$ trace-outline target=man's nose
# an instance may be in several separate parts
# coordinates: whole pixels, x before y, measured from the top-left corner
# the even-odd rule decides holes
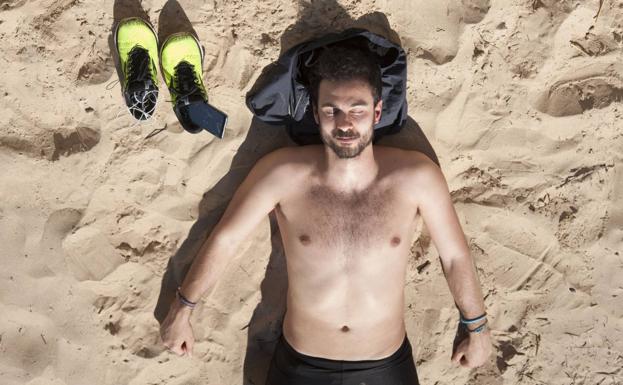
[[[342,112],[338,112],[336,118],[336,128],[343,131],[347,131],[352,128],[352,123],[350,118],[347,114]]]

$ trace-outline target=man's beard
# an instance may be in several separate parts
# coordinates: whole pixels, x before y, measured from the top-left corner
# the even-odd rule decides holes
[[[355,145],[350,144],[346,146],[341,145],[337,139],[340,138],[352,138],[358,135],[352,131],[344,132],[334,129],[329,136],[321,131],[321,138],[324,144],[330,147],[339,158],[342,159],[355,158],[372,142],[374,134],[374,130],[372,126],[367,136],[359,137]]]

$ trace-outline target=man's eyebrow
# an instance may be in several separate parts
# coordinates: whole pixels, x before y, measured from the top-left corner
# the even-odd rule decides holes
[[[368,106],[369,104],[368,102],[362,99],[358,100],[357,100],[352,103],[351,102],[351,107],[362,106]]]
[[[350,105],[350,107],[367,106],[370,104],[366,101],[362,99],[361,99],[353,101]],[[323,104],[322,103],[321,108],[327,107],[331,107],[336,108],[337,106],[330,102],[327,102]]]

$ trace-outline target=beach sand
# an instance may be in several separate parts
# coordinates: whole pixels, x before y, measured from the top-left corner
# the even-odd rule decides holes
[[[161,80],[157,114],[140,125],[127,113],[119,85],[111,34],[115,20],[141,11],[136,1],[6,0],[0,2],[0,66],[0,233],[3,266],[0,275],[0,382],[6,385],[81,384],[262,384],[281,327],[287,284],[284,256],[276,221],[271,214],[241,246],[212,293],[196,309],[192,319],[196,341],[193,358],[179,357],[163,348],[155,317],[171,295],[162,279],[169,265],[170,280],[177,281],[241,181],[259,157],[279,147],[294,145],[281,127],[268,126],[253,118],[243,101],[261,74],[287,48],[321,34],[354,26],[367,28],[399,42],[408,53],[408,97],[410,122],[398,136],[384,138],[381,143],[417,149],[419,127],[436,152],[476,263],[492,328],[493,353],[485,365],[471,370],[450,364],[451,351],[458,315],[425,224],[412,248],[405,285],[405,319],[421,384],[623,384],[623,3],[619,0],[562,1],[544,0],[495,1],[479,0],[238,1],[144,1],[141,8],[161,35],[193,26],[206,51],[203,72],[211,103],[230,115],[224,139],[184,132],[174,116],[165,84]]]

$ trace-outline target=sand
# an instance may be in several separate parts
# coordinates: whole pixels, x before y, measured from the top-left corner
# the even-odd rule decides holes
[[[0,240],[3,268],[0,274],[0,380],[1,384],[262,384],[281,325],[287,281],[283,251],[275,218],[270,215],[242,245],[210,297],[204,299],[192,317],[196,341],[194,358],[178,357],[161,346],[156,318],[176,282],[251,166],[262,155],[278,147],[293,145],[282,128],[261,124],[246,108],[243,100],[264,69],[288,47],[325,32],[353,26],[364,27],[398,41],[408,53],[410,122],[398,136],[385,138],[383,144],[419,149],[423,133],[437,154],[478,269],[492,328],[493,354],[485,365],[471,370],[450,364],[457,314],[436,251],[424,225],[414,245],[406,280],[405,322],[422,384],[623,384],[623,44],[623,3],[618,0],[561,1],[545,0],[494,1],[478,0],[238,1],[144,1],[141,8],[164,38],[168,32],[193,27],[205,48],[204,77],[211,103],[228,113],[230,119],[224,139],[184,132],[175,118],[163,81],[156,116],[138,125],[125,109],[115,68],[111,31],[116,19],[142,11],[137,1],[5,0],[0,2],[0,164]]]

